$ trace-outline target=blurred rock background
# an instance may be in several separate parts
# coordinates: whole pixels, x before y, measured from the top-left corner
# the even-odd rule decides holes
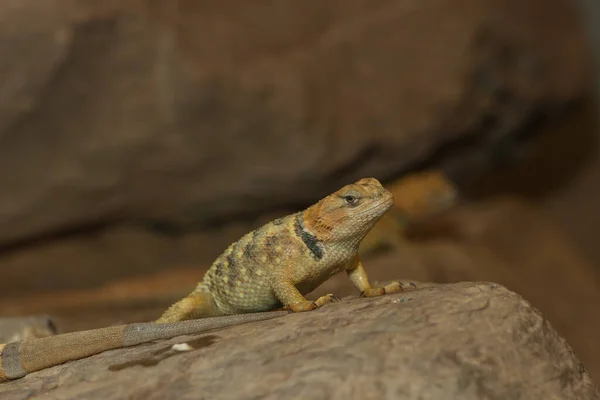
[[[463,200],[455,209],[414,229],[410,244],[375,255],[365,263],[373,279],[399,278],[429,281],[494,280],[519,293],[539,308],[569,342],[596,380],[600,380],[600,257],[600,151],[598,123],[600,84],[600,7],[594,1],[540,0],[315,1],[267,0],[251,2],[145,1],[21,0],[0,3],[0,315],[21,315],[44,312],[55,315],[63,331],[155,318],[175,297],[192,289],[214,257],[241,234],[274,217],[303,207],[352,180],[369,175],[388,183],[416,170],[442,169],[460,189]],[[342,275],[318,289],[344,295],[353,293]]]

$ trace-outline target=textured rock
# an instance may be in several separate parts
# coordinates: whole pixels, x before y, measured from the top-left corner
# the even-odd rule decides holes
[[[365,261],[365,267],[373,281],[384,282],[397,275],[405,279],[446,283],[465,281],[491,281],[496,282],[522,295],[543,313],[560,335],[566,338],[584,363],[593,379],[600,381],[600,315],[597,311],[600,304],[600,284],[596,265],[589,260],[551,218],[531,204],[505,197],[478,203],[473,203],[457,208],[445,218],[414,228],[410,234],[412,241],[397,252],[393,252]],[[317,297],[329,291],[341,296],[352,294],[355,290],[344,275],[336,275],[315,290],[311,295]],[[44,308],[39,308],[33,312],[40,312]]]
[[[462,0],[396,1],[343,0],[326,3],[314,0],[204,3],[185,1],[145,1],[19,0],[0,4],[0,244],[117,219],[161,218],[180,223],[201,223],[233,214],[258,211],[286,203],[306,202],[358,176],[386,177],[429,155],[439,144],[476,128],[496,97],[517,99],[522,114],[510,118],[523,119],[535,104],[561,104],[582,96],[587,84],[587,54],[575,12],[567,0],[491,1]]]
[[[480,203],[468,202],[448,215],[411,230],[411,241],[394,251],[363,260],[370,279],[384,281],[396,277],[413,280],[446,283],[465,281],[492,281],[497,282],[522,295],[541,311],[562,336],[566,338],[584,363],[593,379],[600,380],[600,315],[597,311],[600,304],[600,285],[596,267],[549,217],[530,204],[509,197]],[[0,260],[0,269],[4,270],[0,284],[0,316],[16,316],[47,313],[56,318],[57,327],[68,331],[95,328],[112,324],[156,319],[171,304],[191,291],[215,257],[232,242],[253,228],[242,223],[219,231],[171,238],[144,232],[108,230],[101,235],[82,235],[30,249],[24,249]],[[313,299],[328,292],[339,296],[356,295],[356,290],[343,273],[333,277],[310,295]]]
[[[49,315],[32,315],[25,317],[0,317],[0,343],[9,343],[15,341],[30,340],[54,335],[58,332],[55,321]]]
[[[330,305],[316,312],[290,315],[275,320],[240,326],[195,337],[177,338],[170,341],[111,351],[29,375],[22,379],[0,385],[2,399],[47,398],[74,399],[112,398],[284,398],[295,397],[316,399],[369,398],[472,399],[491,398],[514,399],[599,399],[600,393],[568,345],[539,313],[519,296],[496,284],[486,283],[462,283],[441,286],[373,299],[356,299]],[[185,342],[193,347],[193,351],[176,354],[168,349],[172,344]]]

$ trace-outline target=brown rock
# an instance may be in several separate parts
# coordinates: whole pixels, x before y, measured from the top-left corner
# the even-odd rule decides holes
[[[25,317],[0,317],[0,343],[9,343],[15,341],[30,340],[54,335],[58,332],[55,321],[49,315],[32,315]]]
[[[285,398],[294,397],[316,399],[369,398],[472,399],[491,398],[514,399],[599,399],[600,393],[571,349],[537,310],[521,297],[499,285],[490,283],[462,283],[435,287],[372,299],[356,299],[329,305],[318,311],[291,315],[261,323],[248,324],[195,337],[178,338],[164,342],[111,351],[28,375],[22,379],[0,385],[2,399],[40,398],[83,399],[161,398]],[[194,349],[178,354],[168,348],[175,343],[188,343]]]
[[[544,314],[561,335],[567,339],[594,379],[600,380],[600,315],[597,311],[600,304],[600,280],[595,266],[549,218],[534,207],[516,199],[504,198],[486,202],[466,204],[446,216],[459,231],[422,233],[396,251],[363,260],[371,280],[382,281],[397,278],[445,283],[464,281],[492,281],[497,282],[522,295]],[[253,227],[239,226],[221,232],[187,236],[172,240],[142,232],[109,230],[100,236],[83,236],[21,251],[1,260],[0,268],[4,270],[0,284],[0,315],[13,316],[48,313],[55,317],[59,327],[67,331],[95,328],[111,324],[154,320],[171,304],[191,291],[215,257],[232,241],[237,239]],[[313,299],[327,292],[342,296],[358,294],[344,274],[338,274],[310,295]],[[431,221],[431,230],[445,220]]]
[[[346,0],[342,2],[300,1],[225,2],[203,3],[184,1],[105,1],[61,0],[53,2],[22,0],[0,5],[0,138],[0,244],[120,218],[131,219],[162,218],[183,224],[198,223],[293,202],[306,202],[359,176],[373,175],[384,178],[429,155],[438,145],[477,127],[477,122],[499,90],[525,106],[516,119],[524,118],[538,102],[563,104],[582,95],[588,83],[587,56],[583,35],[571,3],[565,0],[494,1],[484,2],[474,0],[421,2]]]
[[[600,305],[600,281],[596,266],[585,257],[573,242],[549,217],[532,205],[516,199],[505,197],[459,207],[444,218],[414,230],[412,243],[407,243],[404,248],[365,261],[365,267],[371,280],[384,282],[395,277],[410,280],[445,283],[468,281],[491,281],[496,282],[522,295],[543,313],[560,334],[567,339],[583,362],[594,379],[600,379],[600,315],[597,310]],[[340,274],[327,281],[310,295],[317,296],[330,292],[343,296],[356,293],[346,277]]]

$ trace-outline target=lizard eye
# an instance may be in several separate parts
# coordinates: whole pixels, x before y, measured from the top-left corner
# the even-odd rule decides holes
[[[344,195],[344,200],[349,204],[351,205],[355,205],[358,201],[358,200],[355,196],[349,195],[345,196]]]

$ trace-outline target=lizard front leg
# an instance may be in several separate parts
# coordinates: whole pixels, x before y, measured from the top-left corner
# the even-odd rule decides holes
[[[290,310],[293,312],[299,312],[310,311],[320,307],[327,303],[333,301],[334,297],[332,294],[327,294],[318,298],[316,301],[310,301],[305,298],[291,281],[287,279],[275,279],[272,285],[273,292],[282,304],[284,305],[283,310]]]
[[[368,279],[366,272],[358,255],[357,255],[346,272],[350,280],[353,284],[361,293],[361,297],[370,297],[379,296],[396,292],[403,291],[402,285],[398,282],[395,281],[383,287],[372,287]]]

